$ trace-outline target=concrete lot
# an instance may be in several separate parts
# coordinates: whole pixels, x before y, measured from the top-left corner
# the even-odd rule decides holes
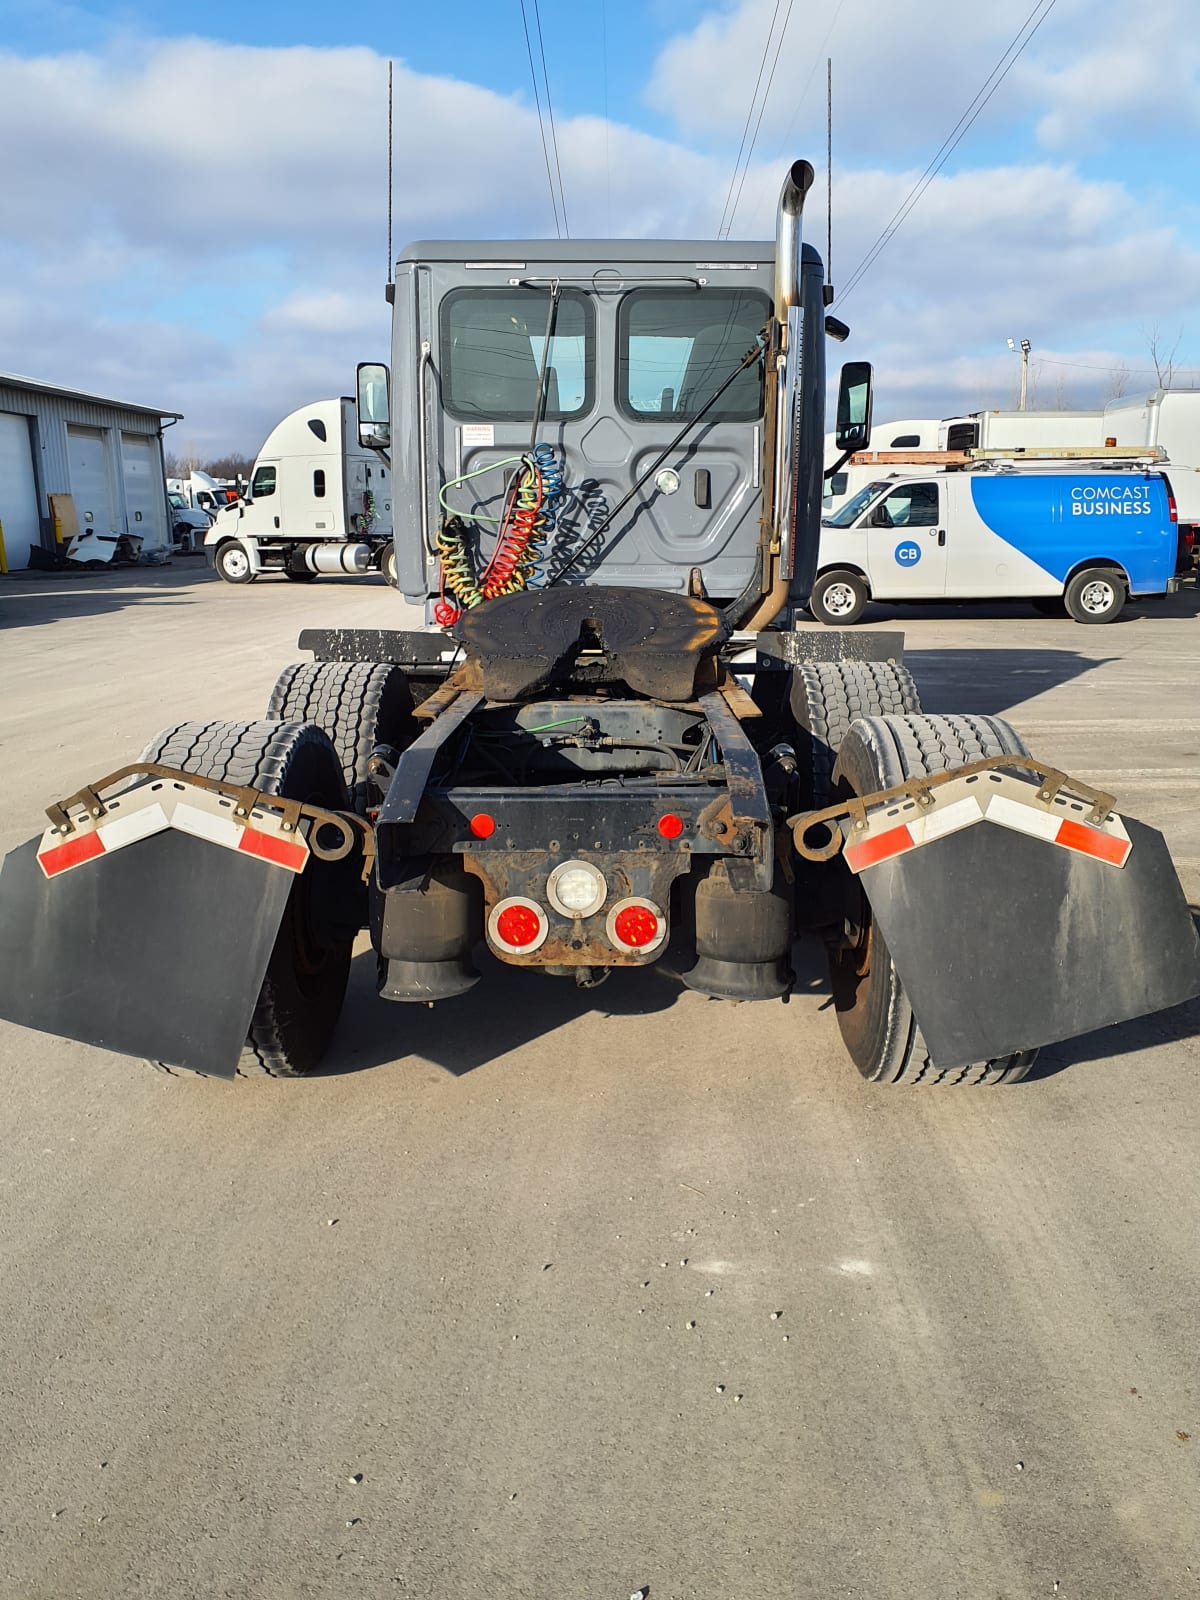
[[[1200,1165],[1200,1004],[1054,1047],[1029,1082],[1006,1090],[905,1092],[864,1086],[843,1054],[816,952],[805,952],[800,990],[788,1006],[726,1007],[639,974],[587,995],[532,975],[490,973],[469,997],[428,1012],[375,1001],[370,957],[360,957],[327,1074],[302,1084],[167,1079],[128,1059],[0,1026],[0,1598],[22,1600],[422,1595],[620,1600],[647,1587],[652,1600],[854,1596],[869,1600],[1129,1600],[1194,1595],[1200,1572]],[[158,727],[189,716],[257,715],[303,624],[397,625],[397,598],[377,580],[227,587],[181,561],[168,571],[0,582],[0,846],[36,833],[44,804],[135,754]],[[1200,604],[1189,594],[1099,629],[1039,617],[1019,606],[912,609],[899,619],[929,708],[1009,715],[1040,754],[1115,791],[1123,808],[1165,830],[1192,900],[1200,900]]]

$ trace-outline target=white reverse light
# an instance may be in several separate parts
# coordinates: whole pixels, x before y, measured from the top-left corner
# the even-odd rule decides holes
[[[602,874],[589,863],[572,859],[555,868],[547,881],[547,896],[552,906],[563,915],[570,917],[587,917],[599,910],[607,896],[607,883]]]

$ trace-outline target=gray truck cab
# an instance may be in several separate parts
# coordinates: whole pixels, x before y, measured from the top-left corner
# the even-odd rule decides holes
[[[493,563],[507,495],[522,454],[546,445],[561,485],[551,528],[526,571],[529,588],[592,582],[698,597],[722,607],[774,585],[781,617],[808,597],[820,509],[825,325],[820,257],[796,238],[782,283],[775,242],[649,241],[424,241],[406,248],[396,266],[390,404],[384,368],[360,368],[359,416],[363,442],[390,449],[394,473],[397,585],[433,625],[446,620],[447,558],[438,536],[452,518],[465,528],[466,559],[476,576]],[[791,308],[793,341],[785,385],[777,383],[784,361],[765,349],[774,306],[782,294]],[[865,409],[868,390],[861,383],[856,401]]]

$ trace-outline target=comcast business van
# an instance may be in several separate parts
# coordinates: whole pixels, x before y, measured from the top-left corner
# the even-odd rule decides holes
[[[962,470],[876,478],[823,521],[817,580],[810,605],[818,620],[841,627],[859,620],[868,602],[1029,597],[1043,611],[1066,610],[1079,623],[1113,621],[1130,597],[1171,593],[1191,567],[1193,527],[1180,525],[1170,479],[1161,471],[1102,469],[1068,471]]]

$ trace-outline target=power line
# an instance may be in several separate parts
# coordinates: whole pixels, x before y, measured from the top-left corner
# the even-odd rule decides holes
[[[533,0],[535,20],[538,37],[543,79],[558,186],[559,199],[563,221],[563,230],[566,237],[570,237],[557,138],[556,127],[551,99],[545,53],[543,30],[540,15],[539,0]]]
[[[1160,375],[1155,367],[1137,368],[1128,367],[1121,359],[1105,365],[1067,361],[1042,356],[1038,354],[1037,363],[1081,370],[1093,371],[1111,374],[1115,370],[1122,370],[1130,376],[1145,375]],[[1173,377],[1183,374],[1200,373],[1200,368],[1191,368],[1175,367],[1173,371]]]
[[[747,112],[740,143],[719,223],[717,235],[718,240],[724,236],[726,217],[741,164],[749,129],[762,80],[779,10],[782,0],[776,0],[758,71]]]
[[[851,275],[846,287],[837,300],[842,304],[900,227],[992,97],[1051,12],[1058,0],[1038,0],[964,112],[902,204]]]
[[[551,168],[540,96],[524,0],[519,0],[535,102],[544,157],[547,180],[550,192],[554,217],[556,236],[562,239],[563,231],[559,216],[558,200]]]
[[[794,0],[788,0],[788,6],[776,46],[775,54],[767,84],[759,109],[753,135],[747,152],[737,193],[726,230],[726,238],[731,233],[760,129],[781,55],[782,48],[794,5]]]

